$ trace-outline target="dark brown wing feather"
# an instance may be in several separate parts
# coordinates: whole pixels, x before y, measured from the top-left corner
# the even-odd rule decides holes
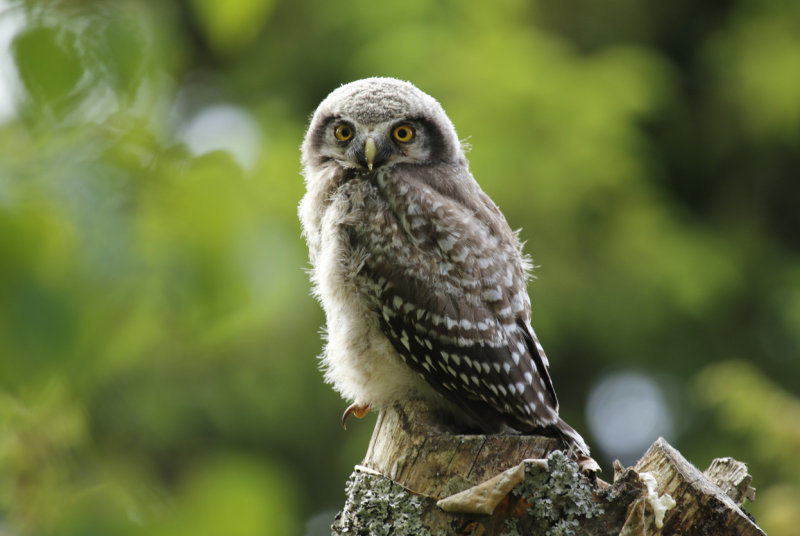
[[[379,175],[365,175],[362,179],[374,186],[374,194],[365,204],[367,215],[352,226],[352,244],[367,245],[362,274],[367,281],[380,283],[367,286],[382,330],[406,363],[446,398],[458,405],[487,431],[497,431],[504,423],[523,432],[558,422],[557,403],[552,383],[529,326],[530,311],[526,291],[526,274],[516,239],[499,211],[464,169],[459,178],[464,186],[457,197],[446,189],[436,188],[441,173],[454,171],[435,167],[410,169],[399,166]]]

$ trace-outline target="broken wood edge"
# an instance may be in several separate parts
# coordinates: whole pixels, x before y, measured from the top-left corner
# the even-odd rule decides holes
[[[532,435],[504,434],[481,435],[477,434],[457,434],[440,423],[441,419],[424,403],[412,401],[402,405],[397,404],[381,410],[365,456],[361,464],[378,472],[418,494],[440,500],[482,483],[517,465],[525,459],[542,459],[552,452],[562,449],[560,440],[553,437]]]
[[[437,506],[446,512],[457,513],[471,513],[491,515],[497,506],[516,486],[522,482],[529,467],[534,466],[547,470],[548,466],[547,459],[528,459],[484,482],[438,501]]]
[[[377,532],[389,535],[457,534],[461,535],[500,534],[515,530],[519,533],[540,533],[555,520],[581,527],[588,519],[597,524],[603,510],[587,477],[580,472],[576,463],[561,451],[554,451],[548,460],[535,460],[519,464],[524,474],[522,480],[509,486],[499,495],[500,501],[490,512],[466,508],[461,512],[447,512],[438,506],[435,499],[414,493],[370,468],[358,465],[348,481],[347,500],[343,509],[337,517],[332,528],[334,534],[371,534]]]
[[[558,521],[580,528],[581,534],[620,536],[703,533],[757,536],[764,534],[738,504],[755,495],[745,465],[732,459],[715,459],[705,475],[686,461],[681,454],[660,437],[634,467],[623,468],[615,461],[613,485],[595,478],[593,488],[585,488],[589,481],[572,459],[568,470],[564,464],[554,469],[542,461],[552,456],[567,460],[556,437],[513,435],[459,435],[439,426],[423,405],[412,404],[381,410],[366,456],[348,481],[348,499],[334,526],[334,534],[371,530],[362,523],[384,523],[380,530],[386,534],[428,534],[424,532],[403,532],[399,520],[421,529],[436,529],[442,534],[502,534],[510,526],[535,533]],[[559,496],[566,507],[543,513],[541,504],[530,502],[531,493],[552,493],[547,487],[571,488],[573,482],[576,489],[591,489],[590,495]],[[554,475],[541,473],[542,469],[558,471],[560,480],[552,480]],[[531,479],[538,479],[539,485],[531,487]]]
[[[633,469],[640,473],[649,473],[655,478],[656,484],[655,490],[661,495],[668,495],[679,502],[681,508],[672,508],[665,513],[663,523],[665,533],[703,533],[702,530],[708,530],[702,519],[694,515],[694,511],[701,506],[714,514],[716,521],[726,528],[725,534],[748,535],[765,535],[753,519],[718,483],[725,484],[726,488],[738,489],[742,482],[747,481],[747,487],[743,493],[746,497],[749,492],[749,475],[742,476],[740,462],[729,464],[737,469],[728,473],[715,469],[712,473],[719,483],[713,482],[689,462],[661,436],[650,447]],[[738,484],[728,485],[726,474],[736,478]],[[738,492],[734,496],[739,497]]]
[[[754,501],[756,489],[751,486],[752,478],[748,471],[746,464],[729,457],[715,459],[703,473],[711,482],[715,484],[721,489],[741,508],[746,500]]]

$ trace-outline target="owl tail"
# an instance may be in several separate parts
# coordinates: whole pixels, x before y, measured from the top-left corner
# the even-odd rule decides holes
[[[600,467],[590,456],[590,450],[585,441],[579,433],[562,419],[560,417],[554,426],[558,432],[567,450],[568,455],[576,460],[580,468],[584,473],[591,472],[600,472]]]

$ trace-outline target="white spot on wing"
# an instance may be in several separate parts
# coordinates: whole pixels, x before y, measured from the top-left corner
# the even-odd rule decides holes
[[[409,351],[410,351],[410,343],[408,337],[408,335],[405,330],[402,330],[401,333],[400,341],[403,346]]]
[[[529,383],[527,384],[532,384],[533,380],[532,374],[531,373],[526,371],[524,374],[525,380]]]

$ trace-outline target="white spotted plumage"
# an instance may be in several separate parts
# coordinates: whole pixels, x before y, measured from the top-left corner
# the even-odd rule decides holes
[[[494,433],[506,426],[525,432],[548,426],[558,430],[569,448],[587,456],[589,450],[582,438],[558,416],[558,404],[547,368],[547,359],[530,325],[530,304],[526,289],[529,267],[517,238],[499,210],[474,180],[452,124],[436,100],[406,82],[381,77],[349,83],[332,92],[316,110],[303,143],[303,166],[307,190],[298,210],[310,253],[314,290],[327,315],[327,343],[322,358],[326,380],[358,408],[381,407],[416,396],[448,411],[466,425]]]

